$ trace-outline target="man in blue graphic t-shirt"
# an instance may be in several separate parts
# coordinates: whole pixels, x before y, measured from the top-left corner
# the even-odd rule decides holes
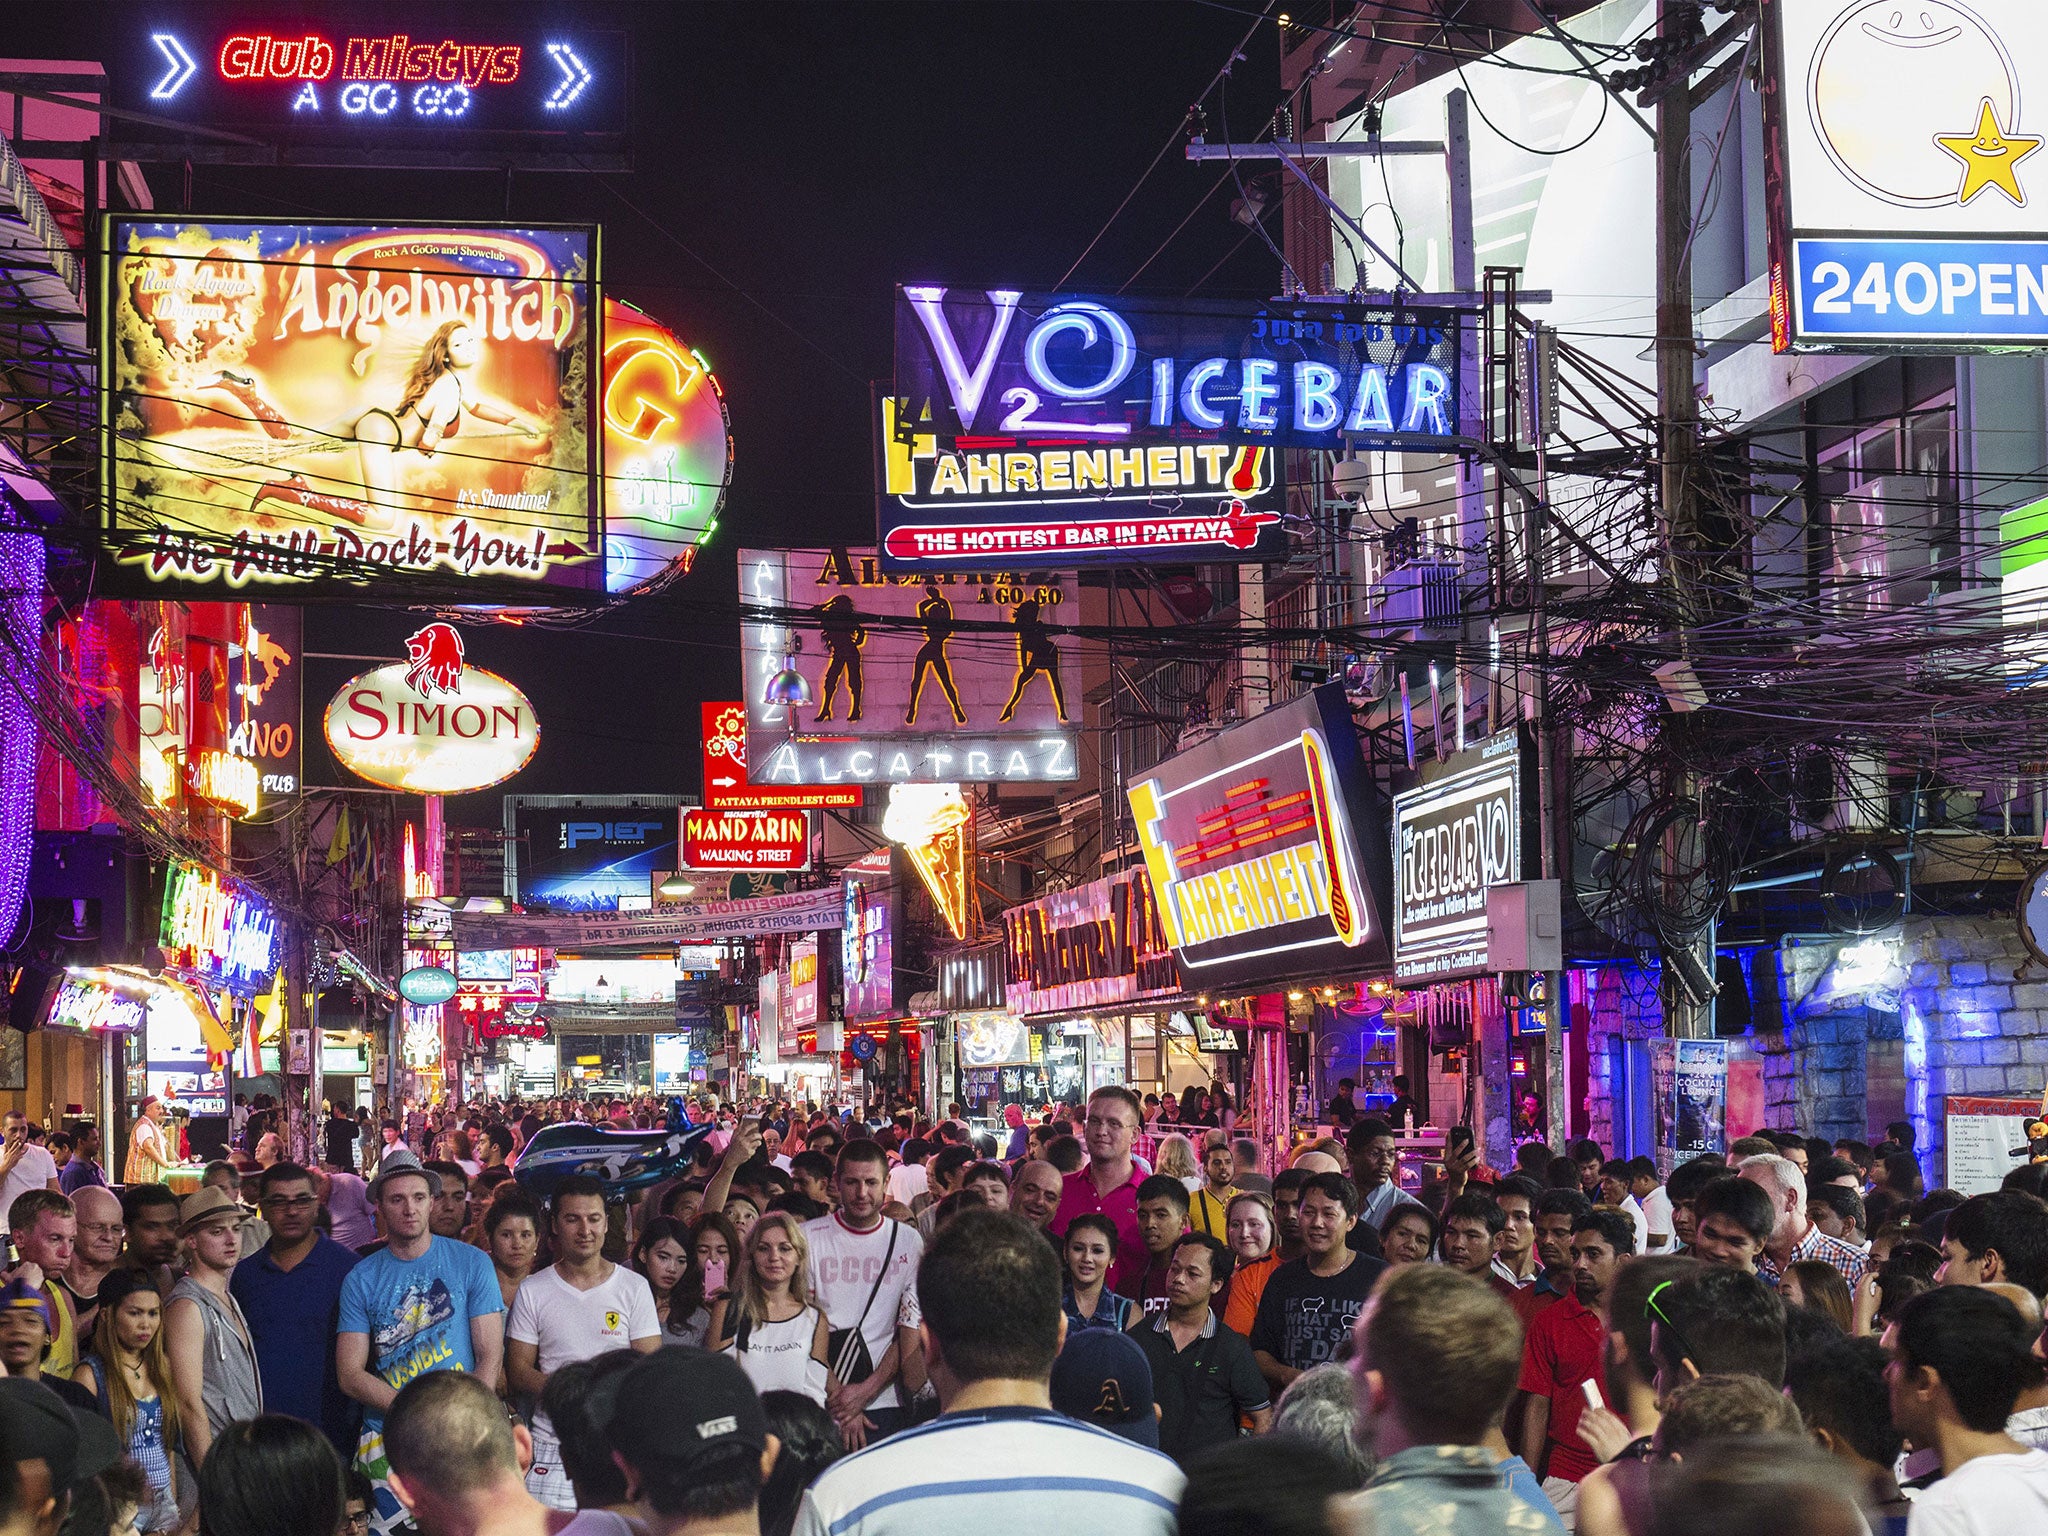
[[[336,1359],[340,1386],[366,1410],[356,1460],[376,1488],[372,1527],[381,1536],[409,1531],[404,1510],[387,1487],[381,1418],[401,1387],[421,1374],[444,1369],[472,1371],[495,1390],[502,1370],[504,1308],[493,1265],[483,1250],[430,1233],[429,1214],[440,1181],[408,1151],[388,1153],[367,1190],[382,1220],[388,1246],[355,1266],[342,1286]]]

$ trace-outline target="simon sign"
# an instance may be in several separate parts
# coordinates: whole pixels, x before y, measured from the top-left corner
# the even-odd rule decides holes
[[[1166,938],[1190,987],[1209,989],[1330,974],[1384,963],[1390,953],[1385,922],[1388,870],[1383,803],[1370,783],[1340,683],[1330,683],[1161,763],[1128,793]]]
[[[2048,19],[2041,0],[1769,0],[1764,30],[1770,139],[1773,337],[1778,350],[2038,345],[2048,342]]]
[[[907,286],[897,292],[895,392],[881,404],[880,558],[889,572],[962,571],[1021,565],[1054,571],[1081,566],[1262,558],[1283,549],[1278,449],[1440,445],[1457,434],[1457,312],[1307,302],[1285,306],[1028,294],[1017,290]]]
[[[357,675],[334,696],[325,712],[325,734],[339,762],[370,782],[405,792],[429,795],[461,794],[498,784],[525,766],[538,746],[539,727],[532,706],[521,691],[497,674],[465,664],[461,635],[451,626],[439,622],[427,625],[406,640],[410,659]]]

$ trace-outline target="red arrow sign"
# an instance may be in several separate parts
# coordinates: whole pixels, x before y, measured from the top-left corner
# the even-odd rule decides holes
[[[701,706],[703,750],[703,800],[705,809],[744,810],[852,809],[862,805],[862,792],[859,786],[757,786],[749,784],[746,773],[745,705],[735,702],[705,702]]]

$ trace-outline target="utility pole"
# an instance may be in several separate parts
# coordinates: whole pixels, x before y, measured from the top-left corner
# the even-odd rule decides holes
[[[1660,0],[1660,34],[1674,69],[1656,99],[1657,290],[1656,335],[1660,493],[1665,550],[1681,656],[1687,649],[1687,634],[1702,618],[1697,585],[1700,538],[1697,470],[1699,415],[1696,385],[1691,250],[1693,241],[1692,114],[1691,76],[1701,11],[1695,0]],[[1711,998],[1700,998],[1667,955],[1659,984],[1667,1036],[1679,1039],[1710,1037],[1712,1033]],[[1694,975],[1714,976],[1715,929],[1711,920],[1702,933],[1680,941],[1692,951]],[[1696,840],[1671,835],[1660,854],[1674,871]]]

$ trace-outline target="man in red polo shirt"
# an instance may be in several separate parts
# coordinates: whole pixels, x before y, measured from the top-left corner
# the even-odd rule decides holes
[[[1048,1229],[1061,1237],[1075,1216],[1090,1213],[1105,1215],[1115,1224],[1119,1238],[1116,1258],[1108,1274],[1108,1288],[1127,1294],[1125,1282],[1143,1274],[1149,1259],[1137,1222],[1137,1191],[1142,1179],[1133,1159],[1134,1140],[1142,1121],[1142,1103],[1130,1089],[1115,1085],[1098,1088],[1087,1100],[1083,1137],[1090,1160],[1085,1166],[1064,1178],[1061,1201]]]
[[[1535,1316],[1528,1326],[1519,1385],[1523,1396],[1522,1453],[1562,1515],[1569,1521],[1576,1506],[1577,1483],[1599,1464],[1577,1431],[1578,1420],[1588,1405],[1582,1388],[1588,1380],[1605,1389],[1603,1365],[1606,1328],[1597,1308],[1618,1267],[1634,1253],[1635,1230],[1632,1220],[1621,1211],[1596,1208],[1577,1218],[1572,1229],[1572,1291]]]

